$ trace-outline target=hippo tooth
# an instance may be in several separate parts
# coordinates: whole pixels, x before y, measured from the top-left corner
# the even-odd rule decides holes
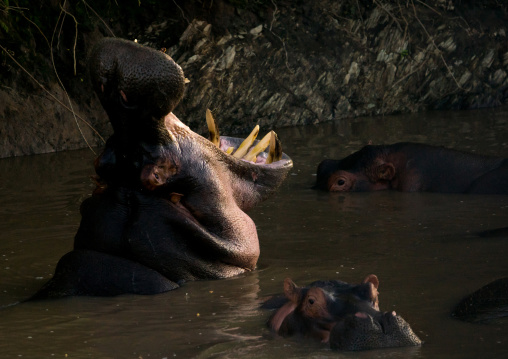
[[[233,154],[233,156],[240,159],[244,157],[247,152],[250,147],[251,147],[259,132],[259,125],[256,125],[248,137],[242,142],[238,148]]]
[[[234,151],[234,147],[228,147],[226,151],[224,151],[228,154],[230,154]]]
[[[209,134],[209,138],[212,143],[218,147],[220,147],[220,137],[218,129],[217,124],[216,124],[211,112],[208,108],[206,111],[206,121],[208,126]]]
[[[270,143],[271,135],[272,130],[271,132],[265,135],[262,140],[258,142],[255,146],[252,147],[249,151],[243,158],[244,159],[248,161],[255,162],[258,154],[266,150]]]
[[[270,146],[269,153],[265,163],[268,164],[279,161],[282,157],[282,146],[280,141],[278,137],[274,131],[271,131]]]

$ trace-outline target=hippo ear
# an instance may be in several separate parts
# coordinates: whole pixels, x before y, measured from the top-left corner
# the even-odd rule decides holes
[[[370,283],[375,287],[373,288],[378,289],[379,285],[379,281],[377,276],[373,274],[369,274],[364,280],[363,283]]]
[[[379,293],[377,289],[378,289],[379,285],[379,281],[376,275],[372,274],[366,277],[363,282],[364,284],[369,283],[371,284],[369,290],[368,296],[373,305],[374,309],[379,310],[379,301],[378,297]]]
[[[299,302],[301,291],[299,287],[289,278],[284,279],[284,293],[287,298],[292,302],[296,304],[297,303]]]
[[[389,181],[393,179],[396,173],[396,172],[395,168],[393,164],[388,162],[389,163],[384,163],[378,166],[377,169],[377,175],[379,180],[382,180]]]

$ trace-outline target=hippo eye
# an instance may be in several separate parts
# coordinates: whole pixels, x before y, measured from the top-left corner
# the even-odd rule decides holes
[[[159,180],[159,175],[156,173],[154,173],[154,175],[155,179]]]
[[[311,298],[307,301],[312,305],[313,303],[314,305],[315,300]]]
[[[341,179],[339,179],[337,183],[338,183],[339,186],[343,186],[345,184],[345,180]]]

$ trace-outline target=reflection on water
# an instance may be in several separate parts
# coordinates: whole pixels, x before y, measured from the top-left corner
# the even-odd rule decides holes
[[[343,157],[368,143],[385,144],[403,141],[416,141],[474,152],[508,157],[508,108],[482,111],[431,113],[397,117],[367,118],[313,126],[277,129],[285,150],[294,159],[295,167],[278,194],[250,212],[257,225],[261,246],[259,269],[254,273],[226,280],[195,282],[175,291],[154,296],[123,296],[112,298],[74,298],[9,306],[30,296],[50,277],[59,258],[72,248],[72,240],[80,221],[79,204],[91,193],[94,155],[88,150],[0,160],[0,307],[0,357],[43,357],[144,358],[194,357],[199,358],[310,358],[368,358],[467,358],[508,356],[507,324],[475,325],[451,319],[448,313],[462,297],[496,278],[508,276],[508,240],[507,236],[483,238],[476,235],[479,231],[508,226],[508,196],[479,196],[386,192],[349,194],[329,194],[312,190],[316,166],[322,159]],[[389,349],[359,353],[335,353],[316,343],[272,337],[264,325],[269,313],[257,309],[261,298],[282,291],[282,280],[288,276],[301,286],[317,279],[340,279],[357,283],[372,272],[380,278],[380,305],[383,310],[395,310],[405,318],[425,342],[422,348]]]

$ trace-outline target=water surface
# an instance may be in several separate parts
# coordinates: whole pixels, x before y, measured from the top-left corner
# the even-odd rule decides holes
[[[329,194],[312,190],[316,166],[322,159],[343,157],[369,143],[383,144],[405,141],[416,141],[479,153],[508,157],[508,108],[462,112],[435,112],[417,115],[359,119],[312,126],[277,129],[285,150],[293,159],[296,165],[278,193],[249,213],[256,223],[261,245],[259,269],[253,273],[226,280],[193,282],[178,290],[154,296],[127,295],[111,298],[76,297],[43,302],[15,304],[33,295],[52,274],[58,259],[72,248],[72,242],[80,221],[79,204],[91,194],[94,154],[87,150],[0,160],[0,357],[137,358],[398,358],[508,358],[508,321],[480,325],[460,322],[450,317],[450,311],[462,297],[495,279],[508,276],[508,237],[480,238],[478,231],[508,226],[508,196],[384,192],[348,194]],[[264,326],[269,313],[257,308],[262,298],[282,291],[282,281],[287,276],[302,285],[318,279],[339,279],[357,283],[372,272],[380,278],[380,306],[382,310],[395,310],[407,320],[425,343],[421,348],[384,349],[359,353],[333,352],[317,343],[273,337]]]

